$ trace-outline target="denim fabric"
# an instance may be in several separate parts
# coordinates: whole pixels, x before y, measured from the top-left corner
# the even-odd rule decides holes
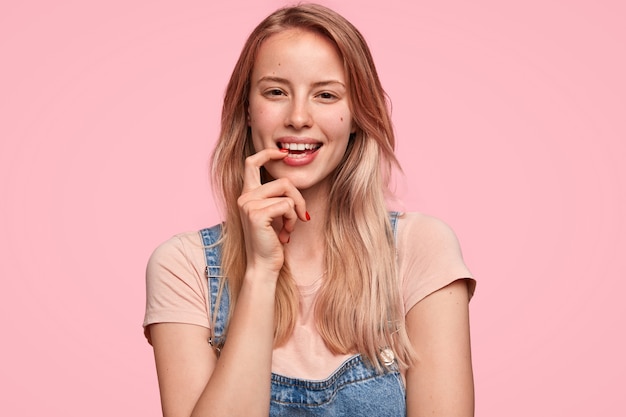
[[[367,365],[359,354],[347,359],[328,379],[318,381],[290,378],[272,373],[271,378],[271,392],[270,417],[289,416],[358,416],[397,417],[406,416],[406,392],[399,372],[393,364],[392,369],[381,374],[376,373],[374,369]],[[217,243],[221,234],[221,224],[211,228],[200,230],[200,234],[203,240],[207,262],[207,273],[211,311],[213,317],[222,277],[220,265],[220,247]],[[211,344],[219,350],[223,344],[229,305],[228,287],[224,284],[224,293],[220,300],[220,304],[217,310],[217,317],[213,325]],[[397,213],[391,211],[390,218],[395,238],[397,226]]]
[[[406,416],[405,391],[399,372],[393,371],[382,374],[376,374],[374,370],[362,361],[360,354],[349,359],[330,377],[321,381],[300,380],[272,374],[272,386],[270,410],[270,417],[287,416],[360,416],[397,417]]]
[[[229,308],[229,292],[227,282],[223,287],[223,296],[219,297],[220,283],[223,278],[221,271],[221,254],[220,247],[217,243],[221,235],[221,223],[210,228],[200,230],[200,234],[205,248],[205,254],[207,265],[205,270],[205,274],[208,280],[209,313],[212,319],[211,325],[212,327],[210,344],[219,351],[223,345],[225,340],[225,328],[227,323]],[[220,304],[217,310],[217,317],[214,316],[216,304],[219,298]]]

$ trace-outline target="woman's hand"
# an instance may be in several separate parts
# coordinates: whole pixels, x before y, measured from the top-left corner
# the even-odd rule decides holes
[[[301,194],[289,180],[284,178],[261,184],[259,168],[271,160],[279,160],[287,156],[286,152],[276,149],[265,149],[245,159],[244,183],[242,194],[238,199],[238,203],[246,244],[247,262],[248,268],[263,269],[277,273],[281,268],[284,262],[284,252],[283,245],[287,243],[298,219],[307,222],[306,204]],[[279,220],[278,224],[279,230],[274,229],[275,220]]]

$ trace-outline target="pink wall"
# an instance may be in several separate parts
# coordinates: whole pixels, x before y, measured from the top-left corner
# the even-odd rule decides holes
[[[478,417],[624,415],[624,331],[626,172],[626,112],[625,9],[621,1],[446,1],[434,2],[333,0],[326,2],[361,27],[373,50],[384,85],[393,100],[394,117],[406,179],[400,190],[408,209],[435,214],[453,225],[461,240],[466,260],[479,280],[478,292],[471,304]],[[157,244],[177,232],[196,229],[219,219],[208,187],[206,164],[218,127],[220,100],[229,74],[246,35],[259,20],[282,3],[231,0],[217,6],[208,1],[40,1],[5,1],[0,7],[0,280],[0,316],[2,335],[0,346],[0,415],[126,416],[159,415],[158,394],[151,350],[141,333],[144,296],[143,274],[147,257]]]

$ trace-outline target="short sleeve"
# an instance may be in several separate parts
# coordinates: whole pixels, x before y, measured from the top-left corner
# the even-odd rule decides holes
[[[454,232],[447,224],[436,218],[417,213],[405,213],[399,218],[398,235],[398,255],[399,273],[401,278],[405,312],[407,312],[423,298],[457,280],[462,279],[467,281],[470,299],[475,291],[476,282],[464,262],[458,240]]]
[[[204,274],[205,265],[203,248],[199,234],[191,232],[174,236],[156,248],[149,260],[146,271],[146,310],[143,324],[146,337],[150,341],[148,326],[152,324],[170,322],[192,324],[209,328],[207,288],[207,284]]]

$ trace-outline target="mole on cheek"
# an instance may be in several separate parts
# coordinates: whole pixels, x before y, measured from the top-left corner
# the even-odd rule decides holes
[[[344,118],[343,120],[343,117],[340,117],[340,121],[343,122]]]

